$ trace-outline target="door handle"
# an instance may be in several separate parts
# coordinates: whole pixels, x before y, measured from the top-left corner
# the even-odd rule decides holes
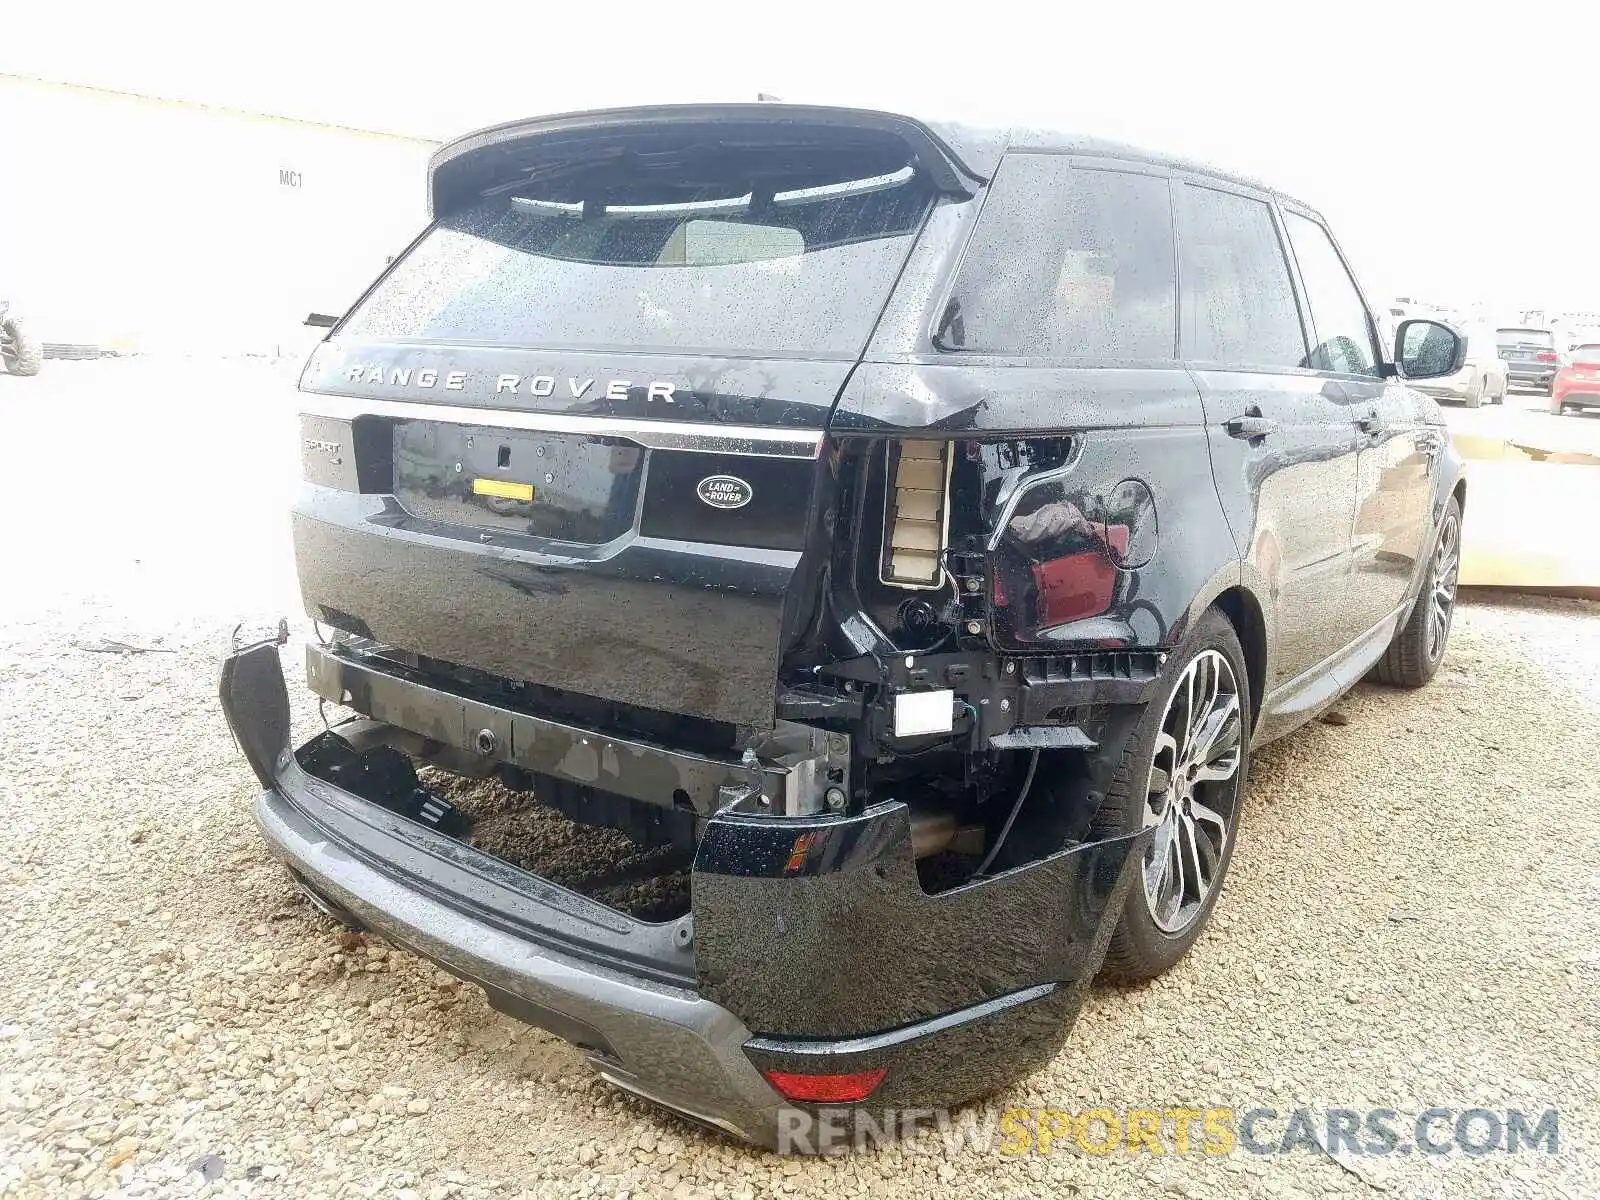
[[[1382,434],[1388,427],[1387,422],[1374,411],[1356,419],[1356,425],[1359,430],[1370,435]]]
[[[1268,436],[1278,429],[1278,421],[1262,416],[1258,410],[1252,410],[1225,422],[1225,429],[1229,436],[1254,442]]]

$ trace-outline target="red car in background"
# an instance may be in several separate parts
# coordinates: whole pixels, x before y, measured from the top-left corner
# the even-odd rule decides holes
[[[1571,350],[1566,363],[1560,367],[1552,381],[1550,408],[1552,413],[1559,415],[1570,409],[1600,408],[1600,342],[1577,345]]]

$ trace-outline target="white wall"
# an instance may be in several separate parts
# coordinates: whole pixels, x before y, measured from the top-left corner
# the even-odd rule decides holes
[[[306,342],[299,324],[309,311],[341,312],[426,221],[425,164],[434,142],[0,76],[0,123],[6,142],[0,198],[0,296],[11,296],[45,341],[96,343],[136,350],[269,353]]]

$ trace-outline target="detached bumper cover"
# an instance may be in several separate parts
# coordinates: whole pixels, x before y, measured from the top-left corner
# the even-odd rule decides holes
[[[270,846],[314,897],[345,917],[483,987],[494,1007],[549,1030],[577,1046],[608,1081],[693,1118],[769,1147],[796,1118],[761,1072],[843,1073],[886,1066],[885,1079],[865,1104],[873,1109],[946,1106],[980,1095],[1050,1060],[1070,1031],[1140,857],[1142,835],[1072,849],[1002,876],[932,897],[916,884],[905,806],[883,804],[859,816],[816,820],[721,817],[709,821],[694,866],[693,916],[662,924],[643,923],[470,847],[306,772],[288,746],[289,707],[275,643],[239,651],[224,663],[220,700],[238,742],[265,787],[254,814]]]

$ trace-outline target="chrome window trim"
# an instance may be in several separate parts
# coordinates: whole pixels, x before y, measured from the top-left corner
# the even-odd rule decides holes
[[[618,437],[650,449],[816,460],[821,454],[824,431],[672,421],[658,421],[521,410],[302,393],[300,414],[350,420],[363,415],[542,432]]]

